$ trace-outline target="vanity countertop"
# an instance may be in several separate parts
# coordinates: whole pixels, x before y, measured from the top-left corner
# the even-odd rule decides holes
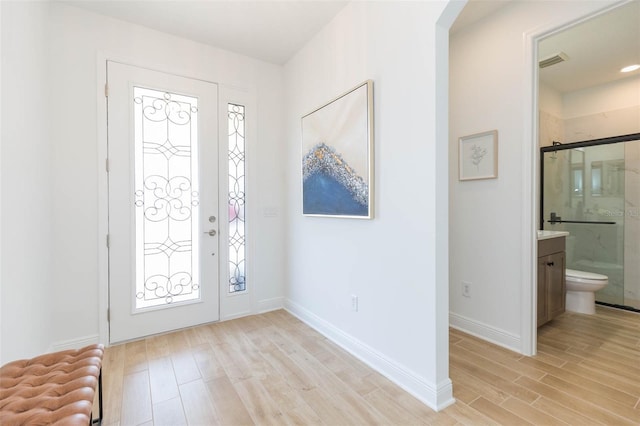
[[[537,239],[539,240],[543,240],[552,238],[565,237],[569,235],[569,232],[563,231],[538,230],[537,233]]]

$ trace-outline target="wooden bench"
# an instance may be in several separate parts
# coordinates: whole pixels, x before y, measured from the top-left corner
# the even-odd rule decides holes
[[[30,359],[13,361],[0,368],[0,426],[24,425],[77,425],[86,426],[93,423],[102,423],[102,375],[101,370],[104,351],[104,345],[95,344],[78,350],[69,350],[46,354]],[[96,390],[98,394],[99,418],[94,420],[92,414],[92,409]]]

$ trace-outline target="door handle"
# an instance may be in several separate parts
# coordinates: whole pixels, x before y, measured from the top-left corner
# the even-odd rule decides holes
[[[216,230],[212,229],[208,231],[204,231],[203,233],[213,237],[214,236],[216,235]]]
[[[551,262],[547,262],[547,266],[554,266],[554,262],[553,261]]]

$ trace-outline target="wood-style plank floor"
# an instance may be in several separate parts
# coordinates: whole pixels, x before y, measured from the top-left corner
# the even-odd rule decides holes
[[[456,404],[436,413],[288,313],[282,310],[221,323],[210,324],[108,348],[104,360],[104,425],[243,425],[262,424],[285,425],[487,425],[491,424],[514,425],[640,425],[640,314],[599,307],[595,316],[566,313],[539,329],[538,356],[525,357],[455,330],[450,332],[450,376],[453,381]]]

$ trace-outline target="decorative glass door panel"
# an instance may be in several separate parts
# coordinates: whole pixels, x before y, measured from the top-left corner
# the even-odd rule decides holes
[[[200,299],[199,272],[199,208],[198,149],[198,98],[140,87],[133,87],[134,114],[135,190],[134,194],[135,214],[136,289],[135,294],[135,310],[152,307],[163,306]]]
[[[110,342],[114,343],[213,321],[219,320],[219,278],[217,225],[218,207],[218,106],[217,85],[210,83],[108,61],[107,68],[109,92],[108,99],[109,209],[109,276]]]
[[[229,138],[228,161],[229,175],[228,179],[229,187],[228,201],[229,207],[229,293],[234,293],[246,291],[245,255],[245,154],[245,106],[234,104],[228,104],[228,120]]]

